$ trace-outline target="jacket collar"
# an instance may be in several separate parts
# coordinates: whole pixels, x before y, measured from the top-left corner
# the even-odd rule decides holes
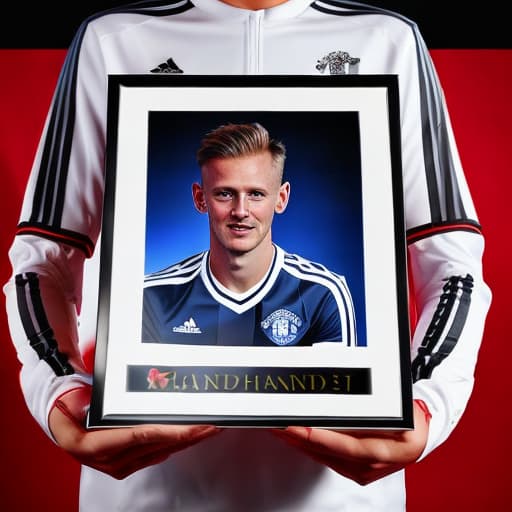
[[[312,2],[312,0],[289,0],[272,8],[255,11],[235,7],[218,0],[192,0],[193,4],[200,9],[207,12],[212,16],[225,19],[240,20],[248,19],[252,16],[258,15],[262,16],[267,21],[293,18],[298,16],[306,10]]]

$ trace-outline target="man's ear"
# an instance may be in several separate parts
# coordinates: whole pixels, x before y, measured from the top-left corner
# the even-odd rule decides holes
[[[280,187],[276,204],[275,209],[275,213],[280,214],[284,212],[287,206],[289,200],[290,194],[290,183],[285,181]]]
[[[199,183],[193,183],[192,188],[192,194],[195,208],[201,213],[207,213],[208,209],[203,189]]]

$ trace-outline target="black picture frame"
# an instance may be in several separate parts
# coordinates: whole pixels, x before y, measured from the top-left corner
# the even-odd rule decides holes
[[[92,400],[87,422],[88,428],[154,423],[189,424],[204,423],[230,426],[275,427],[297,425],[346,429],[360,428],[413,429],[408,294],[402,182],[398,81],[395,75],[283,76],[110,75],[109,80],[105,195],[101,245],[97,335]],[[206,248],[208,235],[205,223],[193,209],[189,185],[199,177],[195,156],[200,136],[217,125],[240,121],[262,123],[288,146],[285,176],[293,184],[287,223],[278,224],[272,233],[286,250],[325,264],[346,278],[354,299],[358,346],[331,343],[300,347],[226,346],[141,342],[143,276]]]

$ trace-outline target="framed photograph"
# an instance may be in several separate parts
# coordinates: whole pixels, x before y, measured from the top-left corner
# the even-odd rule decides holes
[[[101,245],[97,338],[92,401],[88,419],[88,428],[156,423],[265,427],[296,425],[332,428],[413,429],[409,315],[402,182],[398,84],[394,75],[264,76],[111,75],[109,81],[105,198]],[[265,212],[267,192],[261,180],[258,151],[201,161],[211,148],[204,149],[222,130],[263,129],[283,150],[284,171],[281,182],[274,181],[278,196],[275,208]],[[261,262],[262,275],[244,271],[254,248],[271,240],[272,260]],[[228,245],[255,236],[261,236],[252,247]],[[234,277],[245,276],[246,288],[233,286]],[[225,172],[236,179],[224,182]]]

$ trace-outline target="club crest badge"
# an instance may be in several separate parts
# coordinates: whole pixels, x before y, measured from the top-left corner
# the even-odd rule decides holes
[[[351,57],[348,52],[342,51],[333,51],[328,54],[317,61],[316,69],[323,74],[328,67],[330,75],[339,75],[352,74],[356,73],[355,66],[360,62],[360,58]]]
[[[302,319],[294,313],[285,309],[280,309],[273,312],[264,319],[260,324],[267,337],[274,343],[281,346],[292,344],[298,336],[300,328],[303,323]]]

